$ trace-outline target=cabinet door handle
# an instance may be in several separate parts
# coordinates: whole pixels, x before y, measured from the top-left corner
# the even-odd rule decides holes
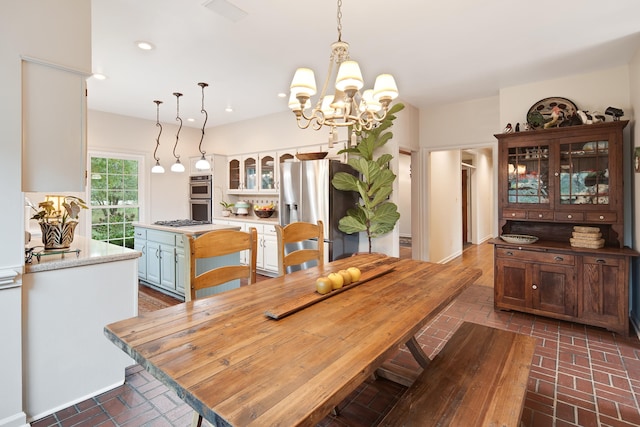
[[[543,217],[543,214],[538,214],[538,217],[541,218]]]
[[[604,220],[606,218],[602,215],[600,215],[599,218],[600,220]]]
[[[161,255],[158,248],[156,251],[156,256],[159,260],[161,257]]]
[[[606,260],[604,259],[596,259],[597,264],[598,263],[605,264],[606,262]]]
[[[564,261],[564,258],[560,256],[555,256],[554,259],[556,261]]]
[[[146,255],[146,246],[147,245],[143,246],[141,251],[143,255]]]
[[[535,284],[533,284],[532,287],[532,289],[537,290],[538,288],[539,287]]]
[[[511,216],[514,217],[517,215],[514,213],[512,213]]]
[[[572,215],[570,214],[568,215],[567,216],[568,219],[572,219]]]
[[[513,256],[513,252],[509,251],[505,253],[507,254],[505,255],[512,256]]]
[[[557,173],[556,171],[554,174],[555,177],[558,177],[559,175],[558,171]]]

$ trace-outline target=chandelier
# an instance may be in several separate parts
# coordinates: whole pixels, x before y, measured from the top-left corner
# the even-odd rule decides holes
[[[359,64],[349,58],[349,45],[341,40],[342,30],[341,17],[342,0],[337,0],[337,20],[338,40],[332,44],[328,72],[315,107],[311,108],[311,97],[318,93],[313,70],[306,68],[297,68],[290,87],[289,108],[294,112],[299,128],[304,129],[311,127],[317,131],[327,125],[330,129],[329,143],[331,147],[337,140],[337,127],[352,127],[351,144],[355,144],[356,133],[363,129],[368,130],[385,118],[390,104],[398,95],[398,90],[392,74],[382,74],[377,77],[373,88],[360,92],[364,84]],[[335,93],[327,93],[329,81],[334,81]],[[334,63],[338,68],[334,77]]]

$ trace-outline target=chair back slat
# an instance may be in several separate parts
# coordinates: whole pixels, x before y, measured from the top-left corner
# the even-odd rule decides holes
[[[190,245],[190,290],[188,294],[191,300],[196,299],[196,294],[198,290],[215,287],[236,279],[248,279],[248,284],[256,283],[257,237],[257,230],[252,226],[248,232],[233,230],[215,230],[189,239]],[[197,274],[196,263],[200,259],[222,256],[248,250],[248,265],[238,265],[222,266]]]
[[[311,261],[317,261],[318,266],[324,265],[324,233],[322,220],[316,224],[304,222],[296,222],[289,224],[284,227],[276,224],[276,230],[278,245],[278,253],[279,275],[287,274],[287,267],[299,265]],[[284,253],[291,247],[293,243],[300,243],[309,240],[316,240],[316,249],[305,248],[293,251],[289,253]]]

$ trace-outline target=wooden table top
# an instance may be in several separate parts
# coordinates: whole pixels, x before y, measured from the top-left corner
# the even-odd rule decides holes
[[[329,263],[320,268],[312,268],[114,323],[105,327],[106,336],[207,419],[219,426],[276,426],[315,425],[426,324],[481,275],[481,270],[365,254]],[[315,291],[315,278],[350,266],[359,266],[363,273],[384,266],[394,267],[392,271],[277,320],[267,317],[265,313],[282,303]]]

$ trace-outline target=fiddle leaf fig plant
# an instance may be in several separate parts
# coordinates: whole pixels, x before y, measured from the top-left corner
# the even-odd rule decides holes
[[[372,239],[388,233],[392,231],[400,217],[396,204],[389,201],[396,175],[389,169],[389,163],[393,158],[392,154],[385,153],[374,159],[375,151],[386,144],[394,136],[389,130],[396,118],[395,114],[405,108],[401,102],[390,107],[384,120],[370,130],[362,130],[356,133],[358,140],[356,145],[340,151],[339,153],[349,153],[350,157],[347,163],[359,173],[357,177],[345,172],[336,173],[331,184],[337,189],[343,191],[356,191],[359,195],[359,203],[354,207],[347,210],[346,216],[340,219],[338,226],[339,230],[347,234],[366,232],[368,240],[369,254],[372,250]]]

